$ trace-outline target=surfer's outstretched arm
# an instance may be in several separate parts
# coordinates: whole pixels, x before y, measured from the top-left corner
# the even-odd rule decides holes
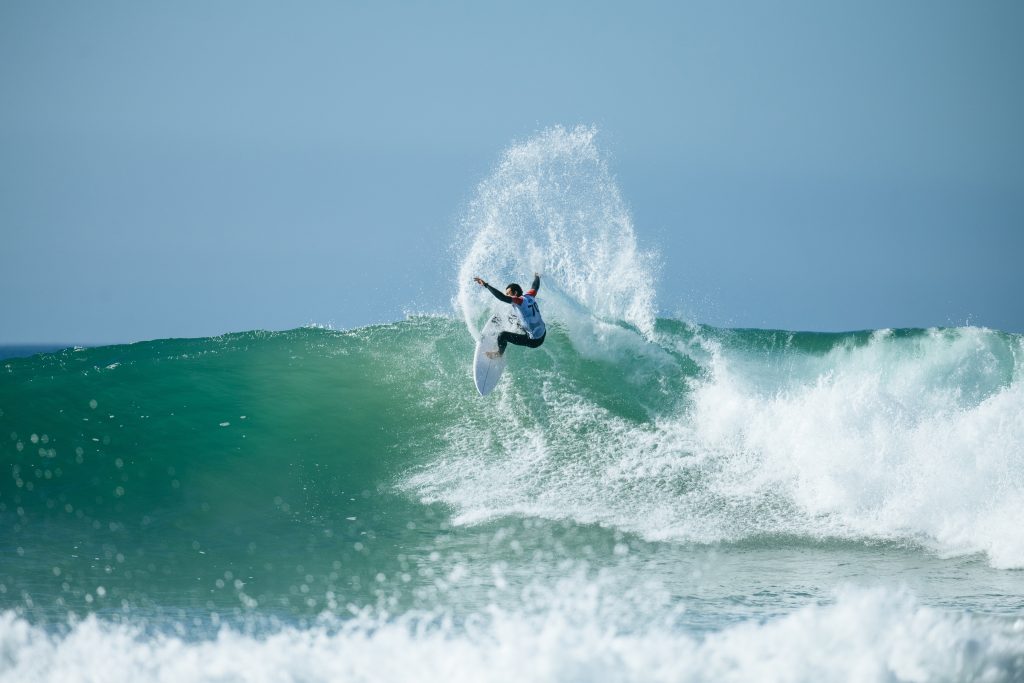
[[[505,303],[513,303],[513,299],[490,285],[485,281],[478,277],[473,278],[477,283],[486,288],[491,292],[494,297]]]
[[[531,285],[531,289],[534,296],[536,293],[539,289],[540,285],[540,274],[535,272],[533,281]]]

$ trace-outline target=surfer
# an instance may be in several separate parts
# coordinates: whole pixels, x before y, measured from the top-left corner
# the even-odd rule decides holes
[[[541,315],[535,298],[540,285],[540,275],[535,273],[531,288],[524,293],[520,285],[512,282],[505,288],[505,295],[478,276],[473,278],[476,283],[488,289],[494,297],[506,303],[512,304],[522,324],[525,334],[514,333],[509,331],[503,331],[497,336],[498,352],[487,352],[488,357],[493,358],[500,357],[509,343],[536,349],[543,343],[546,335],[546,327]]]

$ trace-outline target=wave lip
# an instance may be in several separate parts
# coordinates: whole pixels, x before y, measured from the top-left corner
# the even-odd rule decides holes
[[[493,607],[457,625],[442,615],[409,614],[384,620],[361,614],[347,620],[327,615],[311,628],[286,627],[260,636],[224,627],[214,639],[188,640],[178,635],[145,635],[135,626],[109,624],[92,616],[56,636],[8,612],[0,616],[0,683],[19,681],[218,681],[494,681],[831,681],[1016,681],[1024,674],[1024,622],[947,613],[921,605],[907,592],[854,589],[841,590],[834,604],[810,605],[765,623],[742,623],[699,639],[656,619],[638,627],[624,628],[608,617],[608,600],[592,585],[559,587],[562,598],[538,614]]]

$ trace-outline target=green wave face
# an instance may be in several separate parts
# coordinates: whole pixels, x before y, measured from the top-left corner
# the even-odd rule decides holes
[[[474,342],[461,323],[442,318],[419,318],[346,332],[306,329],[73,350],[5,361],[0,376],[0,544],[16,561],[0,565],[0,600],[44,618],[63,619],[68,611],[241,613],[258,605],[272,613],[315,614],[332,602],[378,603],[395,584],[409,584],[404,600],[430,605],[437,577],[478,552],[473,529],[515,520],[536,520],[506,552],[510,560],[531,546],[578,556],[582,547],[610,558],[624,534],[642,545],[741,542],[778,535],[815,542],[900,539],[950,552],[985,552],[996,566],[1021,566],[1008,518],[1021,498],[1021,338],[985,330],[890,331],[836,335],[712,329],[660,319],[651,339],[624,325],[604,328],[600,341],[574,339],[557,325],[539,351],[514,349],[499,389],[485,400],[476,395],[469,370]]]
[[[6,543],[24,559],[17,565],[7,564],[0,579],[8,588],[26,586],[25,573],[42,577],[34,583],[45,595],[69,594],[72,603],[102,584],[108,594],[136,604],[162,604],[166,595],[186,606],[239,605],[235,582],[256,583],[254,594],[288,597],[309,572],[325,581],[337,560],[357,571],[386,518],[409,504],[386,490],[396,473],[423,454],[408,444],[432,438],[431,410],[448,409],[425,389],[449,363],[437,357],[455,353],[450,323],[423,321],[342,334],[306,329],[282,333],[248,333],[203,340],[173,340],[66,352],[7,362],[0,386],[3,462],[11,464],[0,484],[0,506]]]
[[[170,340],[62,352],[5,361],[0,379],[0,457],[5,464],[0,493],[3,544],[20,558],[0,569],[5,600],[59,613],[66,607],[93,608],[101,586],[106,607],[207,609],[235,609],[253,600],[315,614],[329,589],[371,600],[376,576],[402,567],[394,544],[411,550],[419,545],[418,529],[439,529],[447,516],[442,507],[426,505],[397,486],[409,472],[451,452],[451,429],[465,433],[502,420],[499,407],[476,396],[469,369],[474,342],[461,325],[443,318],[424,318],[341,333],[312,329],[234,334],[212,339]],[[622,392],[623,377],[603,364],[580,358],[557,332],[543,354],[522,355],[504,381],[503,401],[517,403],[516,412],[543,414],[544,398],[538,388],[555,374],[570,378],[574,387],[586,386],[593,401],[631,419],[644,420],[650,407]],[[662,390],[657,402],[669,404],[675,399]]]

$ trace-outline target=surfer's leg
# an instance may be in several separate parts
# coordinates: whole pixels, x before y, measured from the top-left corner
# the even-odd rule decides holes
[[[499,355],[503,354],[508,343],[512,344],[532,348],[538,348],[543,342],[546,335],[534,340],[525,334],[519,334],[503,331],[498,335],[497,342],[499,351]]]
[[[518,334],[507,331],[503,331],[498,335],[497,340],[499,355],[503,355],[508,343],[511,343],[515,345],[525,345],[524,340],[529,340],[528,336],[524,334]]]
[[[499,356],[503,355],[507,346],[510,337],[517,336],[507,331],[504,331],[499,334],[497,338],[498,354]]]

